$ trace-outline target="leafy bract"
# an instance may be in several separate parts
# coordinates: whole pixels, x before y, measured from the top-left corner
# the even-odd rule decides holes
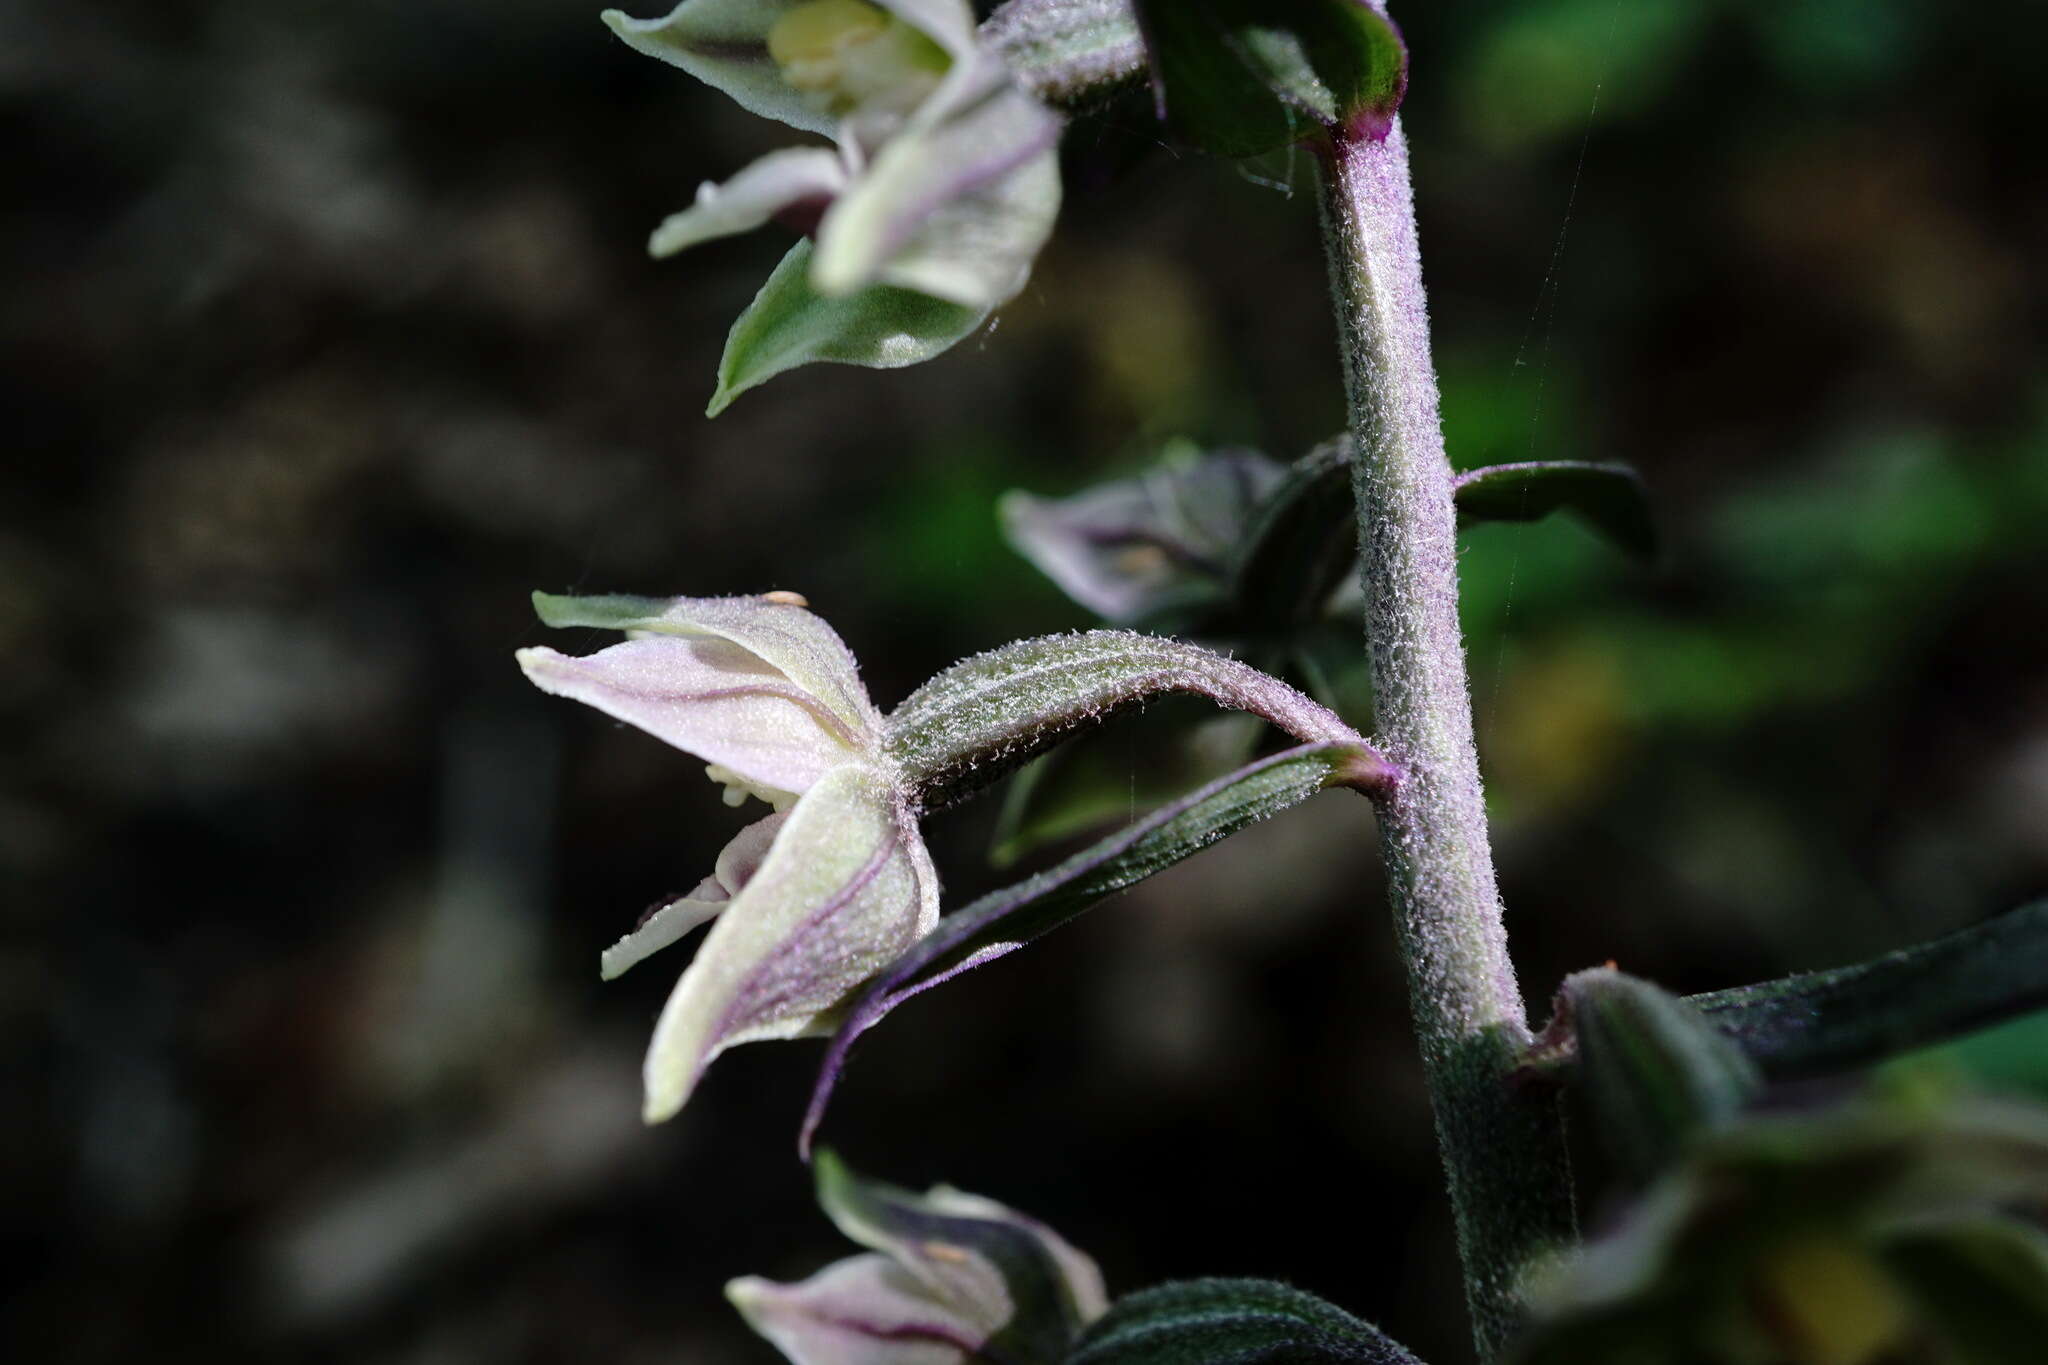
[[[1074,918],[1105,897],[1169,867],[1252,823],[1298,803],[1326,787],[1351,780],[1361,764],[1378,764],[1377,756],[1361,746],[1327,742],[1300,746],[1256,762],[1183,797],[1136,824],[1045,871],[990,894],[951,915],[878,974],[848,1007],[823,1060],[799,1144],[807,1151],[855,1040],[906,1000],[965,971],[1005,955]]]
[[[894,285],[875,284],[841,296],[827,296],[811,285],[809,265],[813,247],[807,238],[793,246],[731,329],[719,366],[717,387],[706,409],[714,417],[743,393],[786,371],[808,363],[831,362],[880,369],[904,368],[941,354],[980,327],[990,310],[968,307]]]
[[[1277,1282],[1246,1279],[1209,1279],[1166,1284],[1121,1298],[1079,1341],[1065,1365],[1419,1365],[1417,1358],[1377,1328],[1308,1293]]]
[[[1405,93],[1407,54],[1400,33],[1379,7],[1364,0],[1138,0],[1136,7],[1150,53],[1155,91],[1162,114],[1179,134],[1202,148],[1227,156],[1251,156],[1327,131],[1348,137],[1384,137]]]

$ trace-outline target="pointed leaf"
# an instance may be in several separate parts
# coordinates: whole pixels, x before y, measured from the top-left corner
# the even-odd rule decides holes
[[[1326,128],[1351,137],[1385,137],[1406,88],[1406,48],[1397,29],[1379,8],[1362,0],[1138,0],[1136,6],[1151,57],[1155,90],[1163,114],[1181,136],[1215,153],[1246,157],[1299,141]]]
[[[802,1036],[831,1028],[852,993],[928,932],[937,920],[937,890],[928,859],[914,829],[904,829],[889,792],[877,776],[858,764],[828,773],[793,807],[761,866],[715,923],[660,1015],[645,1063],[646,1119],[656,1123],[677,1113],[710,1061],[728,1047],[755,1040]]]
[[[1024,766],[1010,782],[991,837],[990,862],[1004,868],[1041,847],[1119,822],[1127,822],[1248,763],[1266,727],[1256,716],[1223,714],[1191,726],[1176,708],[1147,708],[1112,729],[1078,737]]]
[[[1802,974],[1760,984],[1692,996],[1688,999],[1774,1078],[1791,1078],[1835,1071],[1879,1060],[2048,1005],[2048,900],[2042,900],[1943,938],[1852,966]]]
[[[1547,1031],[1568,1030],[1577,1048],[1573,1082],[1586,1094],[1599,1140],[1639,1179],[1647,1179],[1665,1167],[1697,1135],[1733,1120],[1761,1092],[1762,1079],[1754,1063],[1689,1003],[1651,983],[1608,968],[1597,968],[1568,976],[1558,996],[1558,1017]]]
[[[1277,1282],[1245,1279],[1208,1279],[1167,1284],[1122,1298],[1083,1336],[1065,1365],[1419,1365],[1417,1358],[1377,1328],[1308,1293]]]
[[[855,1040],[902,1002],[969,969],[1005,955],[1083,913],[1101,899],[1181,861],[1242,828],[1296,804],[1328,786],[1344,783],[1359,765],[1378,762],[1371,751],[1355,745],[1323,743],[1298,747],[1256,762],[1187,796],[1048,870],[990,894],[952,914],[869,983],[847,1011],[827,1049],[799,1143],[806,1152]]]
[[[1242,611],[1295,624],[1321,614],[1332,594],[1357,563],[1357,537],[1350,469],[1351,439],[1340,436],[1292,464],[1252,512],[1232,558],[1231,578]]]
[[[1498,465],[1465,472],[1457,479],[1456,500],[1462,524],[1484,521],[1534,521],[1560,510],[1570,511],[1621,548],[1646,559],[1655,556],[1657,536],[1642,478],[1626,464],[1573,461],[1545,461]]]
[[[715,417],[742,393],[786,371],[810,363],[841,363],[881,369],[907,367],[941,354],[975,331],[988,316],[989,309],[965,307],[906,289],[877,283],[842,297],[826,297],[808,281],[812,242],[804,239],[791,248],[731,330],[719,367],[718,385],[706,413]]]
[[[1120,709],[1168,692],[1193,694],[1266,719],[1301,740],[1347,743],[1371,752],[1363,739],[1336,715],[1283,682],[1235,660],[1179,641],[1120,630],[1022,640],[962,661],[926,682],[887,718],[885,746],[929,809],[942,807],[999,778],[1086,725],[1099,723]]]

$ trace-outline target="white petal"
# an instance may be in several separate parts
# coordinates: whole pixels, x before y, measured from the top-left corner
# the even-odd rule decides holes
[[[646,916],[636,928],[603,952],[600,965],[601,980],[612,980],[645,958],[679,940],[695,928],[725,910],[732,900],[711,878],[696,893],[664,904]]]
[[[980,64],[982,86],[945,118],[927,117],[928,111],[955,90],[954,76],[836,200],[819,225],[811,281],[822,294],[846,293],[877,280],[921,291],[965,306],[987,308],[1009,300],[1021,287],[1058,214],[1060,185],[1055,148],[1059,119],[1008,80],[1005,71]]]
[[[767,154],[721,185],[706,184],[700,189],[693,207],[668,217],[651,236],[649,252],[662,258],[704,241],[750,231],[765,224],[785,209],[809,202],[822,208],[846,186],[848,176],[839,152],[824,148],[790,148]]]
[[[858,755],[860,748],[840,720],[756,655],[725,640],[662,637],[630,640],[578,659],[544,648],[524,649],[516,656],[529,678],[546,692],[579,700],[712,763],[731,769],[757,785],[801,793],[827,771]]]
[[[821,777],[790,811],[763,863],[715,924],[663,1010],[645,1063],[645,1118],[658,1123],[681,1108],[705,1067],[720,1051],[742,1042],[801,1036],[828,1028],[847,997],[937,923],[937,892],[917,829],[898,812],[883,773],[852,763]]]
[[[592,626],[649,635],[709,636],[726,639],[755,654],[825,706],[863,743],[877,732],[880,720],[860,680],[852,653],[829,625],[785,594],[712,598],[644,598],[627,596],[565,597],[535,592],[534,603],[541,620],[552,626]]]
[[[720,853],[714,874],[688,896],[671,901],[651,913],[632,931],[604,952],[601,958],[601,979],[611,980],[655,952],[675,942],[727,908],[759,868],[786,816],[778,812],[746,826]]]
[[[753,1329],[783,1352],[792,1365],[964,1365],[987,1336],[930,1296],[920,1283],[883,1255],[865,1254],[834,1263],[801,1283],[786,1286],[753,1276],[729,1282],[725,1293]]]
[[[974,13],[966,0],[874,0],[878,5],[929,36],[958,63],[974,54],[976,46]]]
[[[605,10],[601,17],[619,38],[638,51],[678,67],[723,92],[750,111],[808,131],[830,134],[834,119],[788,83],[767,50],[766,34],[783,15],[807,0],[685,0],[663,18],[634,19],[617,10]]]

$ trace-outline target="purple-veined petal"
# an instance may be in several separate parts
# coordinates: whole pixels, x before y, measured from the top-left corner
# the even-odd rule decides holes
[[[792,808],[760,867],[717,920],[662,1011],[645,1063],[645,1119],[657,1123],[679,1111],[707,1064],[725,1048],[744,1042],[828,1031],[847,998],[937,922],[938,895],[920,837],[897,803],[885,773],[862,764],[848,764],[822,776]]]
[[[992,1359],[1044,1362],[1061,1360],[1074,1337],[1106,1309],[1106,1295],[1096,1265],[1044,1224],[996,1202],[939,1185],[923,1195],[856,1174],[829,1152],[820,1152],[815,1166],[819,1204],[844,1235],[896,1263],[971,1331],[971,1339]]]
[[[767,49],[767,34],[784,15],[809,0],[685,0],[663,18],[634,19],[618,10],[605,10],[601,17],[619,38],[639,52],[678,67],[729,96],[751,112],[815,133],[832,134],[836,120],[806,95],[789,84]]]
[[[838,1261],[798,1284],[786,1285],[751,1276],[728,1283],[725,1293],[753,1329],[779,1349],[793,1365],[966,1365],[987,1336],[932,1296],[917,1279],[883,1255],[870,1253]]]
[[[677,898],[651,912],[630,932],[601,955],[601,979],[611,980],[645,958],[676,941],[727,908],[764,862],[776,833],[787,818],[785,813],[779,812],[747,825],[720,853],[714,873],[687,897]]]
[[[1042,1222],[994,1200],[944,1185],[934,1187],[926,1196],[933,1210],[945,1216],[1009,1222],[1033,1236],[1050,1256],[1064,1283],[1079,1321],[1084,1324],[1102,1315],[1110,1305],[1102,1275],[1095,1261]]]
[[[650,237],[649,253],[656,257],[668,256],[704,241],[751,231],[787,210],[805,206],[819,212],[846,186],[848,175],[840,154],[832,149],[807,147],[778,150],[762,157],[724,183],[702,185],[692,206],[667,218]]]
[[[853,1043],[898,1005],[958,975],[1007,954],[1073,918],[1106,897],[1188,857],[1249,824],[1295,804],[1327,786],[1377,780],[1386,770],[1382,759],[1363,745],[1321,743],[1301,746],[1256,761],[1193,792],[1055,866],[989,894],[947,916],[931,933],[893,960],[846,1004],[821,1064],[799,1138],[799,1152],[809,1159],[813,1138],[843,1072]]]
[[[724,639],[636,638],[578,659],[543,647],[519,650],[517,658],[530,679],[545,692],[581,701],[762,786],[800,794],[831,769],[859,756],[860,746],[840,720],[757,655]]]
[[[984,56],[961,66],[903,130],[888,140],[865,171],[836,199],[819,226],[811,280],[820,293],[840,295],[875,281],[910,288],[970,307],[992,308],[1016,294],[1057,217],[1061,189],[1055,153],[1060,119],[1013,83],[997,58]]]
[[[848,727],[849,738],[865,744],[880,722],[859,678],[857,661],[836,632],[803,605],[801,598],[789,593],[711,598],[646,598],[621,595],[570,597],[534,593],[536,613],[551,627],[588,626],[645,635],[708,636],[726,639],[756,655],[818,701]]]

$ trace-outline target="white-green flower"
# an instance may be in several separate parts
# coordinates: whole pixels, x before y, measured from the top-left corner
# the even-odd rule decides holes
[[[602,956],[602,973],[608,980],[710,919],[712,927],[661,1013],[645,1062],[645,1118],[658,1123],[680,1110],[710,1060],[735,1043],[829,1033],[848,995],[932,928],[938,917],[938,883],[899,770],[882,748],[882,724],[843,641],[791,593],[754,598],[536,597],[536,607],[547,624],[622,629],[628,640],[579,659],[545,648],[522,649],[517,658],[529,678],[545,691],[583,702],[702,758],[732,805],[758,795],[776,810],[738,832],[698,889],[658,908]]]
[[[990,1200],[940,1185],[923,1195],[860,1178],[828,1152],[819,1152],[816,1164],[819,1201],[841,1232],[870,1251],[833,1264],[799,1284],[780,1284],[753,1276],[730,1281],[725,1292],[753,1328],[779,1348],[793,1365],[964,1365],[995,1360],[1017,1365],[1059,1365],[1080,1331],[1106,1311],[1106,1295],[1096,1264],[1041,1222]]]
[[[722,184],[702,185],[693,205],[660,224],[649,245],[657,257],[782,219],[810,232],[736,326],[721,377],[722,399],[794,364],[819,358],[888,368],[926,358],[952,345],[1020,290],[1056,216],[1060,193],[1056,147],[1060,120],[1018,85],[1000,57],[979,40],[967,0],[686,0],[664,18],[640,21],[611,10],[603,18],[623,40],[714,85],[754,112],[833,139],[833,144],[772,152]],[[925,296],[922,300],[895,299],[890,289]]]

